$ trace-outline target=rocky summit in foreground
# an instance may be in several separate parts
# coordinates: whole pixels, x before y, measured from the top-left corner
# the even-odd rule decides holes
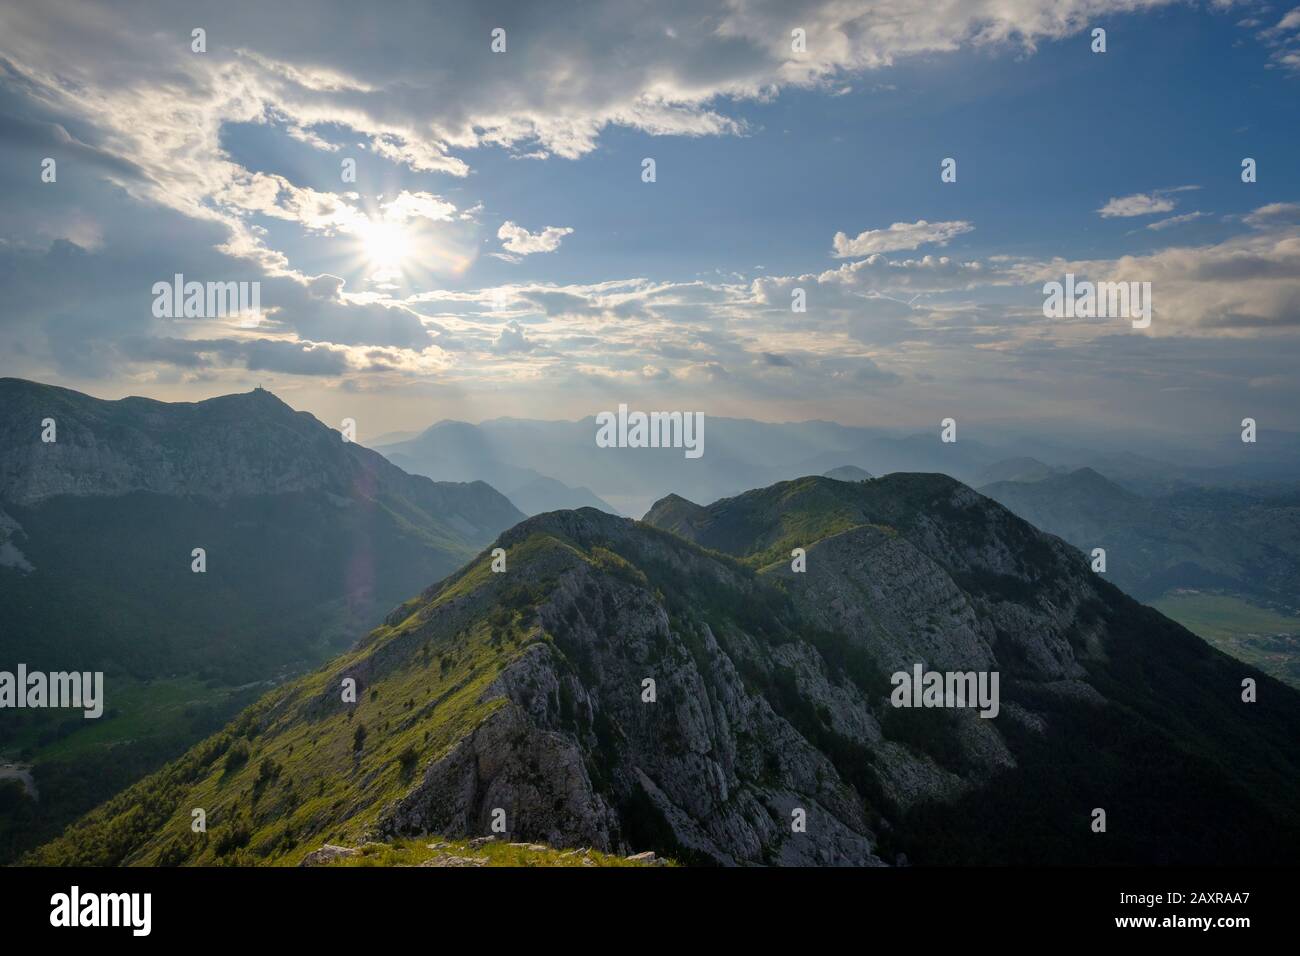
[[[85,817],[27,862],[109,864],[297,864],[325,843],[349,847],[437,833],[448,839],[484,836],[625,855],[651,849],[686,864],[1214,863],[1290,861],[1300,847],[1298,693],[1221,653],[1093,574],[1081,554],[950,478],[900,473],[859,483],[807,477],[704,506],[667,498],[640,523],[588,509],[543,514],[516,525],[467,567],[399,607],[351,652],[309,676],[271,692],[223,731]],[[916,669],[999,675],[995,708],[904,708],[891,705],[891,675]],[[1256,702],[1242,700],[1245,677],[1257,685]],[[207,830],[192,831],[201,810]]]

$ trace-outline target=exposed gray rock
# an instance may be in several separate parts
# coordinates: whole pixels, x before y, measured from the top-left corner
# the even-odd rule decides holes
[[[595,571],[588,562],[573,558],[558,568],[539,561],[516,568],[515,584],[547,578],[551,593],[536,609],[540,626],[564,639],[533,644],[508,665],[484,693],[483,700],[505,699],[504,704],[424,772],[421,783],[384,813],[378,830],[385,835],[430,831],[454,836],[487,832],[494,808],[505,809],[508,833],[537,838],[555,846],[589,845],[606,852],[628,852],[627,833],[658,826],[646,813],[659,818],[680,847],[723,863],[878,864],[866,806],[826,757],[749,688],[707,624],[676,629],[658,598],[643,585]],[[811,695],[847,711],[845,701],[861,703],[851,689],[829,683],[805,650],[790,649]],[[865,712],[844,719],[847,731],[864,739],[878,738],[879,729]],[[806,812],[808,832],[792,832],[794,810]],[[642,701],[642,680],[655,680],[656,701]],[[680,549],[669,545],[660,556],[680,561]],[[711,573],[728,573],[715,562]]]
[[[298,866],[307,867],[323,865],[339,859],[360,856],[362,852],[359,848],[348,848],[329,844],[325,844],[320,848],[306,855]]]
[[[10,567],[22,572],[31,572],[34,567],[19,548],[16,539],[25,537],[21,524],[0,509],[0,567]]]
[[[418,864],[419,867],[480,867],[488,865],[489,861],[485,858],[473,857],[464,857],[452,855],[446,855],[429,859]]]

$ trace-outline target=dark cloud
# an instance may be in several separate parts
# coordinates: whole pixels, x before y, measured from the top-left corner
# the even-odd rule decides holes
[[[159,362],[191,369],[238,365],[250,371],[266,371],[300,375],[339,376],[349,369],[345,352],[326,346],[266,339],[246,340],[194,340],[170,338],[133,338],[119,344],[123,355],[133,361]]]

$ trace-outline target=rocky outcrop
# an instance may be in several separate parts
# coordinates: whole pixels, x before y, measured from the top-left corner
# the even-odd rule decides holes
[[[389,811],[376,830],[386,836],[416,833],[467,835],[492,831],[495,811],[503,811],[507,832],[527,834],[557,846],[590,845],[607,852],[615,845],[610,835],[617,822],[602,798],[594,790],[584,765],[584,757],[574,741],[537,727],[517,705],[500,708],[425,771],[422,782]]]
[[[723,863],[877,863],[863,801],[840,778],[832,763],[748,688],[706,624],[686,635],[672,627],[667,613],[647,588],[599,573],[583,560],[572,560],[537,611],[540,627],[563,638],[534,644],[505,668],[483,696],[509,701],[425,772],[422,783],[386,814],[380,833],[437,832],[463,834],[489,831],[493,810],[504,809],[509,831],[558,845],[590,845],[606,851],[625,847],[630,834],[661,826],[682,849]],[[812,837],[793,832],[794,811],[803,810]],[[647,700],[646,680],[653,681],[654,701]],[[531,568],[518,568],[519,577],[531,576]],[[630,819],[632,813],[656,819]]]
[[[351,848],[325,844],[320,848],[306,855],[298,865],[302,867],[311,867],[331,864],[339,860],[361,856],[361,850],[357,848]]]
[[[1029,680],[1060,683],[1083,674],[1065,630],[1075,608],[1069,603],[1025,606],[964,590],[953,576],[976,567],[1007,575],[1020,573],[996,530],[975,549],[959,548],[952,529],[923,516],[907,537],[891,527],[865,525],[808,543],[805,573],[778,563],[758,577],[636,523],[587,510],[531,518],[501,537],[503,547],[534,546],[531,560],[511,566],[510,583],[542,595],[531,612],[536,642],[508,664],[482,696],[505,704],[423,772],[422,782],[383,815],[382,835],[429,832],[463,835],[488,832],[494,811],[504,811],[509,833],[552,843],[624,851],[652,830],[684,855],[729,864],[879,864],[877,827],[889,825],[883,813],[927,801],[951,801],[1017,764],[996,724],[969,711],[949,715],[943,746],[931,754],[923,741],[890,739],[887,674],[919,664],[938,670],[998,670]],[[781,621],[720,624],[666,597],[664,581],[691,581],[701,596],[742,604],[768,592],[767,579],[781,582],[796,629]],[[801,629],[829,633],[872,663],[874,682],[845,673]],[[671,499],[656,510],[659,519],[676,525],[687,509],[697,530],[709,526],[706,509]],[[1043,727],[1042,719],[1022,706],[1014,719],[1033,734]],[[1072,585],[1075,604],[1093,595],[1083,581]],[[591,553],[617,554],[621,562],[591,561]],[[569,545],[542,551],[536,543],[549,539]],[[941,565],[929,552],[956,557],[955,564]],[[1007,646],[1014,649],[1014,663],[998,659]],[[952,507],[979,505],[959,494]]]

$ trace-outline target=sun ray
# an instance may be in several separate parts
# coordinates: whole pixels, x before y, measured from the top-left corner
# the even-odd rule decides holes
[[[384,219],[371,219],[360,230],[359,237],[364,255],[371,266],[380,271],[401,271],[404,263],[409,259],[413,251],[412,236],[402,224]]]

